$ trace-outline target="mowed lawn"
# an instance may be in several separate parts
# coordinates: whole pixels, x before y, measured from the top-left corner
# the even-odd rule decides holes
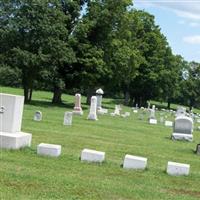
[[[95,200],[99,199],[108,200],[138,200],[142,199],[147,200],[185,200],[200,199],[200,157],[193,153],[197,143],[200,143],[200,132],[194,131],[194,142],[173,141],[169,138],[172,132],[172,128],[165,127],[163,124],[153,125],[149,125],[147,119],[148,115],[146,115],[144,120],[138,120],[138,114],[133,113],[129,107],[123,107],[123,111],[130,111],[132,115],[128,118],[116,117],[112,117],[108,115],[98,116],[99,121],[90,121],[86,119],[88,114],[88,108],[84,103],[86,98],[82,98],[84,112],[84,116],[73,116],[73,126],[63,126],[63,120],[64,112],[73,109],[74,96],[63,95],[64,104],[60,106],[51,105],[51,101],[52,93],[38,91],[33,93],[33,103],[24,106],[24,111],[22,129],[25,132],[32,133],[32,147],[17,151],[1,150],[0,169],[0,199],[5,200],[13,200],[17,199],[22,200],[52,199],[75,200],[81,199],[90,200]],[[125,154],[129,154],[141,156],[148,158],[148,168],[144,171],[124,170],[121,166]],[[106,160],[102,165],[85,163],[80,162],[80,153],[83,148],[89,148],[106,152]],[[38,144],[42,142],[62,145],[62,155],[58,158],[42,157],[37,155],[36,150]],[[190,164],[190,176],[173,177],[166,174],[166,166],[168,161],[172,161]],[[1,92],[21,95],[24,92],[20,89],[1,87]],[[116,101],[110,99],[103,99],[103,107],[108,108],[110,113],[113,109]],[[33,121],[33,117],[36,110],[42,111],[44,119],[40,122]]]

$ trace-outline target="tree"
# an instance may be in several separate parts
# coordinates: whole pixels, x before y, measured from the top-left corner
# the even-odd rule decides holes
[[[165,67],[164,62],[164,58],[168,44],[166,39],[162,33],[160,32],[160,28],[155,24],[154,20],[154,16],[150,15],[150,14],[143,11],[135,11],[135,20],[137,24],[136,34],[137,40],[137,46],[143,59],[143,61],[140,65],[138,69],[138,74],[132,82],[131,85],[131,99],[134,99],[134,103],[140,106],[146,106],[147,100],[157,97],[159,94],[160,87],[159,82],[160,73]]]
[[[200,64],[193,61],[194,62],[187,63],[187,65],[185,65],[184,73],[182,82],[181,83],[181,99],[183,99],[185,104],[189,106],[189,107],[191,111],[192,107],[197,106],[200,104],[200,87],[199,89],[200,81]]]
[[[74,53],[68,42],[69,34],[66,25],[70,17],[63,12],[62,6],[60,0],[49,1],[35,0],[31,1],[27,0],[15,1],[3,1],[1,4],[3,21],[1,24],[1,32],[3,33],[3,37],[1,37],[1,41],[4,45],[6,39],[11,38],[10,45],[6,45],[2,53],[9,58],[6,62],[9,65],[21,69],[22,73],[22,83],[24,90],[25,102],[31,101],[32,91],[34,87],[34,82],[39,76],[41,71],[44,70],[50,75],[49,79],[54,88],[54,95],[53,102],[60,102],[61,98],[60,86],[62,85],[62,79],[60,71],[62,71],[64,67],[74,61]]]

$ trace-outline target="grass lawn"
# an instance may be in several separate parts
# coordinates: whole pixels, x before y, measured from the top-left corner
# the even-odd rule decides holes
[[[193,151],[196,147],[196,144],[200,142],[200,132],[194,131],[194,142],[173,141],[169,139],[173,129],[160,124],[156,125],[149,125],[147,121],[147,114],[145,120],[139,120],[137,114],[131,112],[130,118],[112,117],[108,115],[98,116],[99,120],[94,122],[86,119],[88,114],[88,107],[83,103],[84,116],[73,116],[73,125],[70,127],[62,125],[63,121],[64,112],[73,108],[74,96],[63,95],[65,105],[59,106],[54,106],[50,104],[52,93],[38,91],[33,93],[33,103],[24,106],[24,111],[22,129],[25,132],[32,133],[32,147],[17,151],[1,150],[0,169],[0,199],[4,200],[35,200],[39,199],[43,200],[50,199],[77,200],[79,199],[92,200],[100,199],[105,200],[125,200],[129,199],[134,200],[185,200],[200,199],[200,156],[195,155]],[[121,167],[125,154],[129,154],[141,156],[148,158],[148,169],[144,171],[123,170]],[[82,148],[89,148],[106,152],[106,161],[101,165],[95,164],[81,163],[79,159]],[[36,147],[40,142],[58,144],[62,145],[62,155],[58,158],[41,157],[36,154]],[[172,161],[190,164],[190,175],[181,177],[173,177],[166,174],[166,165],[168,161]],[[22,94],[22,90],[4,87],[1,87],[1,92],[16,94]],[[103,99],[103,107],[113,110],[115,104],[114,100],[108,99]],[[39,122],[32,121],[35,110],[41,110],[43,114],[43,120]],[[123,111],[132,111],[127,107],[123,107]],[[82,102],[86,102],[83,96]]]

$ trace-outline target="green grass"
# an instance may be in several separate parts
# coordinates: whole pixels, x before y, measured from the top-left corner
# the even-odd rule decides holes
[[[84,116],[73,116],[73,125],[69,127],[62,125],[63,121],[64,112],[73,108],[74,96],[63,95],[64,103],[62,106],[51,105],[50,101],[53,94],[46,92],[37,91],[33,93],[33,103],[24,106],[24,110],[22,131],[32,133],[32,147],[17,151],[2,150],[0,160],[0,199],[24,200],[49,199],[78,200],[78,199],[93,200],[100,199],[105,200],[125,200],[129,199],[134,200],[171,200],[169,199],[185,200],[200,199],[200,189],[199,185],[200,175],[200,157],[193,152],[200,140],[200,132],[194,131],[194,142],[171,141],[170,136],[173,129],[165,127],[161,124],[154,126],[147,123],[147,115],[144,121],[138,119],[138,115],[131,113],[131,117],[127,118],[116,117],[112,117],[108,115],[100,116],[98,121],[92,121],[86,120],[88,112],[88,107],[83,103],[84,112]],[[148,157],[148,170],[142,171],[124,170],[121,166],[125,154],[129,154]],[[102,165],[96,164],[81,163],[79,159],[82,148],[89,148],[106,152],[106,160]],[[62,154],[59,158],[41,157],[36,154],[36,146],[42,142],[62,145]],[[175,177],[169,176],[165,173],[166,165],[168,161],[187,163],[191,165],[190,176]],[[1,92],[16,94],[23,94],[21,89],[1,87]],[[35,110],[41,110],[43,113],[43,121],[39,122],[32,121]],[[113,110],[115,102],[110,99],[104,99],[103,106],[109,109],[109,111]],[[129,107],[123,107],[123,110],[130,111]],[[81,102],[85,102],[84,96]]]

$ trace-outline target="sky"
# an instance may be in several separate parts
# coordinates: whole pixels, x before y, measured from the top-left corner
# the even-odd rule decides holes
[[[174,54],[178,54],[182,56],[185,60],[189,61],[193,61],[200,62],[200,0],[134,0],[134,8],[144,10],[154,15],[156,24],[160,26],[162,32],[167,38],[169,44]]]

